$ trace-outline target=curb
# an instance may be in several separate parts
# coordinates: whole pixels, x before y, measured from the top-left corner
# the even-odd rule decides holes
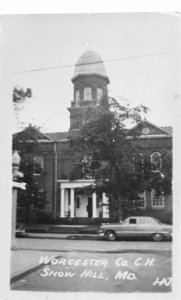
[[[95,234],[96,235],[90,234],[61,234],[61,237],[57,232],[57,235],[52,235],[54,236],[49,235],[49,233],[42,235],[37,235],[28,233],[18,238],[40,239],[49,239],[66,240],[64,239],[73,240],[104,240],[104,237],[100,237],[99,235]]]
[[[19,280],[20,280],[24,277],[38,270],[39,269],[41,269],[44,265],[44,263],[40,264],[39,264],[23,272],[13,276],[12,278],[11,276],[10,283],[11,284],[12,284]],[[55,257],[57,259],[61,257],[61,255],[59,255]],[[45,264],[48,265],[50,264]]]

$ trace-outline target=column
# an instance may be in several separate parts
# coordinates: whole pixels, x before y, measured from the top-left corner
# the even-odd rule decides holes
[[[74,188],[71,188],[70,199],[70,217],[73,218],[74,216]]]
[[[92,209],[93,209],[92,213],[92,217],[95,218],[97,217],[97,212],[96,197],[96,192],[94,192],[92,196]]]
[[[103,216],[102,214],[103,218],[109,218],[109,212],[108,199],[105,193],[103,193],[102,196],[102,204],[103,204],[102,208]]]
[[[64,188],[61,188],[61,198],[60,202],[61,206],[60,204],[61,209],[60,213],[60,217],[63,217],[61,218],[65,217],[65,205],[64,200],[65,202],[64,198],[65,190]]]

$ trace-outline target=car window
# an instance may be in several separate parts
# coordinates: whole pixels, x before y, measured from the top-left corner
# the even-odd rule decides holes
[[[137,223],[137,219],[135,218],[130,218],[129,220],[129,224],[136,224]]]
[[[140,218],[139,220],[139,224],[142,225],[146,225],[147,224],[147,220],[144,218]]]

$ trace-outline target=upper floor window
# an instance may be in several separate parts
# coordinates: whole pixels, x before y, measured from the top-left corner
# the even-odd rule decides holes
[[[164,194],[165,193],[157,194],[155,189],[152,189],[151,192],[151,203],[153,208],[160,208],[164,207]]]
[[[138,153],[134,155],[133,158],[133,168],[134,172],[138,173],[142,173],[143,171],[143,155],[142,153]]]
[[[92,91],[90,87],[86,87],[85,89],[84,87],[84,100],[88,100],[88,101],[92,99]]]
[[[101,100],[103,95],[103,89],[101,88],[97,88],[97,100]]]
[[[161,171],[162,167],[161,154],[158,152],[153,152],[151,155],[151,164],[152,170],[153,172],[157,172]]]
[[[41,175],[43,170],[43,157],[39,156],[36,156],[34,159],[34,174],[37,175]]]
[[[76,90],[75,94],[75,98],[76,102],[79,102],[80,100],[80,91],[78,90]]]

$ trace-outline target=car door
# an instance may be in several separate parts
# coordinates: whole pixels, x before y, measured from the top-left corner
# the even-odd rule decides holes
[[[149,227],[147,222],[147,218],[141,217],[142,218],[138,218],[137,235],[136,233],[137,237],[145,237],[149,235]]]
[[[123,221],[122,225],[121,223],[118,229],[117,227],[117,236],[127,237],[131,237],[136,235],[137,229],[137,223],[138,225],[137,218],[135,217],[131,217],[129,218],[128,218],[124,221]]]

